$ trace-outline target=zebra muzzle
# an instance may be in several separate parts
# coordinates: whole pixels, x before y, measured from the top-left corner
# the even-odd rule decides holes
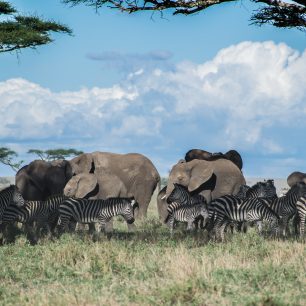
[[[134,223],[135,219],[133,217],[132,219],[128,219],[127,222],[129,224],[130,224]]]

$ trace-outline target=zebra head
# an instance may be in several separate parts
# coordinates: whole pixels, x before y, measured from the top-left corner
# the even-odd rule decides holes
[[[251,187],[247,185],[241,185],[237,194],[235,195],[239,198],[245,198],[247,197],[247,193],[248,191]]]
[[[267,203],[261,202],[264,210],[263,213],[263,220],[268,222],[268,225],[272,234],[276,237],[278,236],[280,223],[281,219],[279,215],[266,204]]]
[[[17,206],[18,207],[24,206],[25,202],[24,199],[17,186],[13,185],[9,186],[12,188],[12,198],[11,202],[12,204]]]
[[[167,199],[167,203],[169,204],[173,202],[178,202],[182,205],[183,205],[187,204],[190,199],[190,194],[187,188],[187,187],[184,186],[177,183],[174,183],[174,188],[170,194]]]
[[[288,192],[287,194],[292,194],[292,193],[296,194],[298,198],[305,197],[306,195],[306,184],[303,182],[299,182],[297,183],[291,187],[291,188]]]
[[[275,185],[273,180],[269,180],[262,182],[258,182],[254,185],[246,192],[246,196],[251,198],[252,197],[274,198],[277,197]]]
[[[133,196],[132,198],[123,198],[121,199],[123,203],[121,213],[120,213],[128,224],[131,224],[135,222],[134,213],[136,208],[139,208],[139,205]]]

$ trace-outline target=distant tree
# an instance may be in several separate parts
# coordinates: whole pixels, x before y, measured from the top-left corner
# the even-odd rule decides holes
[[[63,0],[64,3],[73,5],[84,4],[95,7],[96,10],[104,6],[119,10],[123,12],[132,13],[143,11],[154,11],[162,13],[163,11],[170,10],[174,15],[179,14],[187,15],[194,14],[207,9],[207,8],[229,2],[238,2],[238,0]],[[254,13],[251,18],[251,22],[258,25],[271,24],[276,27],[285,28],[297,28],[305,30],[306,28],[306,0],[293,0],[289,2],[285,0],[249,0],[259,4],[259,8]]]
[[[0,15],[1,19],[0,24],[0,52],[6,52],[23,49],[24,48],[35,48],[38,46],[47,44],[53,41],[50,36],[50,32],[60,32],[70,34],[72,33],[71,29],[66,26],[56,22],[43,20],[36,16],[22,16],[17,11],[8,1],[0,1]],[[11,16],[6,19],[8,20],[3,20],[2,15]]]
[[[15,162],[12,160],[18,156],[18,155],[15,151],[8,149],[10,148],[4,147],[0,147],[0,162],[11,167],[16,173],[21,166],[24,161]]]
[[[60,159],[65,159],[69,157],[76,156],[77,156],[83,153],[83,152],[72,148],[68,149],[59,148],[59,149],[42,150],[36,149],[31,149],[27,152],[30,154],[34,154],[36,155],[41,159],[46,161],[50,161]]]

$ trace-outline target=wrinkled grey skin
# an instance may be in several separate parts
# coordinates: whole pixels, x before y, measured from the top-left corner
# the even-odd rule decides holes
[[[167,205],[168,207],[167,201],[165,197],[166,193],[166,191],[167,185],[160,190],[160,191],[157,196],[157,206],[159,218],[162,222],[163,223],[164,223],[167,216],[168,216]]]
[[[304,173],[296,171],[296,172],[291,173],[287,178],[287,182],[289,186],[290,187],[291,187],[297,183],[300,182],[302,182],[306,183],[306,173]]]
[[[169,178],[166,190],[166,197],[168,197],[174,188],[174,183],[180,184],[188,188],[188,191],[198,193],[204,196],[208,203],[213,199],[229,194],[237,194],[241,185],[245,185],[246,183],[244,176],[238,167],[230,161],[225,159],[220,159],[213,161],[198,160],[196,159],[189,162],[180,161],[175,165],[173,167],[169,174]],[[210,182],[212,178],[214,178],[214,183]]]
[[[57,194],[62,194],[65,186],[72,176],[72,169],[69,162],[65,160],[59,160],[48,162],[41,160],[33,160],[30,164],[23,167],[17,172],[15,179],[15,183],[25,200],[46,200],[49,196]]]
[[[92,153],[84,153],[69,161],[72,167],[73,177],[67,184],[64,191],[65,195],[82,198],[99,199],[105,199],[109,197],[134,197],[139,205],[139,209],[136,213],[136,218],[141,218],[146,217],[148,206],[155,188],[160,185],[160,177],[153,163],[146,157],[140,154],[133,153],[127,154],[119,154],[103,152],[96,152]]]

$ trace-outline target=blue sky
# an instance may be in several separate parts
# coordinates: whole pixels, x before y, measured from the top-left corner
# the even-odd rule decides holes
[[[162,20],[157,13],[151,20],[151,14],[127,15],[104,8],[97,14],[90,8],[81,6],[70,8],[57,1],[33,1],[10,1],[23,12],[35,14],[60,21],[70,26],[74,32],[74,36],[54,35],[55,43],[32,50],[25,50],[17,57],[15,53],[0,55],[0,104],[1,108],[0,143],[15,150],[28,162],[35,157],[26,154],[27,150],[33,148],[45,149],[60,147],[72,147],[86,151],[140,152],[151,158],[163,176],[190,148],[201,148],[211,151],[226,151],[233,148],[240,152],[244,160],[244,173],[248,176],[285,177],[294,170],[306,171],[305,156],[306,143],[304,139],[306,108],[306,35],[298,30],[281,30],[269,26],[257,27],[250,25],[249,19],[254,5],[246,2],[229,3],[189,17],[166,14]],[[8,167],[0,166],[0,175],[14,174]]]

